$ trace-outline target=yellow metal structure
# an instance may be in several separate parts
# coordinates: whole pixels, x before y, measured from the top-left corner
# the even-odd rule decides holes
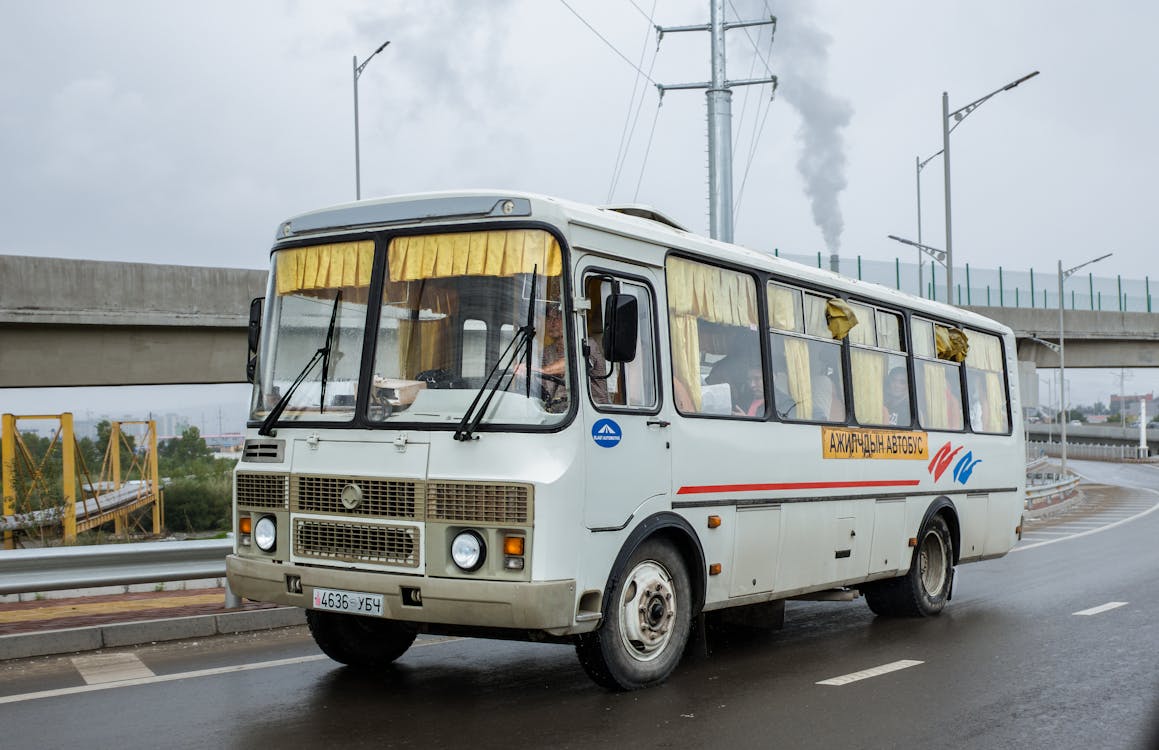
[[[129,522],[137,517],[136,510],[152,504],[152,534],[160,534],[163,526],[163,509],[158,470],[156,425],[154,420],[112,422],[109,442],[97,480],[93,481],[74,433],[72,413],[55,415],[21,415],[3,414],[0,418],[0,484],[2,488],[4,525],[3,547],[10,550],[17,545],[17,529],[28,530],[59,526],[62,540],[66,544],[75,543],[77,534],[113,522],[115,535],[127,536]],[[51,420],[60,422],[42,455],[35,456],[17,427],[20,420]],[[125,426],[141,427],[132,436],[124,431]],[[56,471],[59,446],[59,476]]]

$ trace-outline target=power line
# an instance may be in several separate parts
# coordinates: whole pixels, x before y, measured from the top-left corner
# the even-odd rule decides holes
[[[651,84],[656,85],[655,81],[621,52],[573,8],[568,4],[567,0],[560,0],[561,3],[586,26],[618,56],[639,73],[645,77]]]
[[[638,106],[636,102],[636,96],[639,89],[640,75],[637,75],[634,80],[633,88],[619,145],[608,194],[607,201],[611,202],[622,171],[644,101],[644,95],[642,90]],[[642,64],[647,48],[647,44],[653,30],[652,16],[648,16],[648,27],[641,50],[640,63]],[[657,49],[653,56],[649,74],[654,68],[658,55],[659,43],[657,43]],[[654,0],[652,11],[654,15],[658,0]],[[632,113],[633,107],[636,111],[634,118]],[[629,121],[632,125],[629,131]]]
[[[657,123],[663,99],[661,95],[658,100],[657,107],[643,158],[640,173],[635,192],[633,196],[633,203],[637,200],[640,188],[645,171],[646,165]]]

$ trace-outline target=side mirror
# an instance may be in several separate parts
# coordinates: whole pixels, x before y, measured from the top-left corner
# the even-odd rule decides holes
[[[605,303],[604,320],[603,348],[605,360],[610,363],[627,362],[635,359],[638,334],[638,301],[634,295],[615,293],[608,296]]]
[[[254,298],[250,303],[248,330],[248,354],[246,372],[248,382],[253,383],[255,378],[258,356],[258,348],[260,340],[262,314],[263,310],[263,298]]]

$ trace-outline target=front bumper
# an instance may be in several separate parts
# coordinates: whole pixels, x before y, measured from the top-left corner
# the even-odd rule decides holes
[[[227,576],[233,593],[252,600],[310,608],[315,587],[384,594],[385,618],[402,621],[475,627],[546,631],[556,636],[590,629],[590,625],[577,625],[575,580],[541,582],[503,582],[467,579],[450,579],[283,564],[229,555],[227,559]],[[290,592],[287,576],[299,576],[302,592]],[[408,599],[419,604],[404,604],[402,588],[413,590]]]

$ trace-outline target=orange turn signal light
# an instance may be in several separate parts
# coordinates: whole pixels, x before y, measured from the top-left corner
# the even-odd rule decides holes
[[[239,517],[239,532],[243,534],[252,534],[252,517],[248,516]]]
[[[719,515],[709,515],[707,519],[707,526],[711,529],[719,527],[721,524],[721,519]]]
[[[709,574],[714,576],[719,575],[722,571],[722,565],[719,563],[713,563],[709,565]]]
[[[912,548],[917,546],[918,541],[916,537],[911,537],[908,541],[908,546]]]
[[[524,555],[525,538],[521,536],[508,536],[504,538],[504,555],[519,556]]]

